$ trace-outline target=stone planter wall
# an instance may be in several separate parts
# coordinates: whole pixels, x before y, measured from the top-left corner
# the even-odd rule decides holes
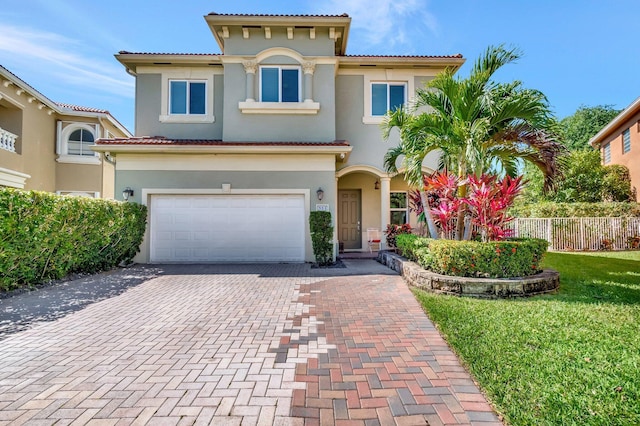
[[[478,278],[449,276],[437,274],[423,269],[420,265],[392,252],[386,251],[379,251],[377,261],[400,273],[408,284],[427,291],[452,295],[485,298],[503,298],[528,296],[556,291],[559,287],[559,272],[549,269],[533,276],[506,279],[494,278]]]

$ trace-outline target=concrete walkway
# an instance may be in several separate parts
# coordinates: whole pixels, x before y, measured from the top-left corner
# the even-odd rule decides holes
[[[133,285],[120,294],[95,303],[52,322],[24,324],[0,342],[0,424],[65,425],[69,424],[120,425],[210,424],[223,425],[424,425],[457,424],[500,425],[498,418],[421,309],[400,277],[372,260],[352,260],[342,269],[312,269],[307,265],[188,265],[154,267],[155,278]],[[30,305],[21,298],[38,297],[39,291],[0,301],[0,323],[17,305]],[[150,273],[143,266],[103,275],[122,280]],[[97,288],[102,284],[98,276],[89,278]]]

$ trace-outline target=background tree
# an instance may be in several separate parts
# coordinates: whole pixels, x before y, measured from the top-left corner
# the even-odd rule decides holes
[[[560,121],[560,125],[565,144],[569,150],[575,150],[592,149],[588,142],[593,136],[621,112],[621,110],[612,108],[612,105],[599,105],[591,107],[581,105],[573,115],[566,117]]]
[[[601,164],[600,152],[593,149],[588,143],[591,138],[621,112],[610,105],[600,105],[592,107],[582,106],[573,114],[560,121],[560,126],[563,142],[571,152],[568,156],[564,157],[560,166],[563,178],[559,180],[553,191],[546,192],[543,187],[543,175],[535,168],[525,164],[523,174],[528,182],[523,192],[521,202],[526,203],[534,203],[543,201],[568,202],[635,201],[635,195],[631,188],[629,172],[626,167],[617,165],[605,166]]]
[[[620,165],[610,165],[604,167],[605,173],[603,180],[603,186],[602,191],[603,201],[626,202],[635,202],[636,198],[635,192],[631,187],[629,170],[626,166]]]
[[[592,149],[571,151],[562,161],[563,178],[558,181],[554,191],[548,192],[543,191],[543,177],[541,173],[531,166],[525,166],[524,175],[528,182],[523,193],[521,203],[535,203],[544,201],[563,202],[591,202],[614,201],[626,202],[635,200],[635,195],[632,191],[628,167],[618,165],[602,166],[600,152]]]
[[[412,185],[420,188],[431,235],[435,238],[433,219],[429,213],[431,209],[422,182],[422,163],[427,154],[436,150],[440,152],[441,167],[454,173],[463,181],[470,175],[479,177],[487,173],[505,173],[515,177],[521,160],[535,164],[542,172],[546,187],[551,187],[558,173],[557,158],[564,148],[557,140],[557,125],[545,96],[540,91],[524,88],[521,82],[499,83],[491,80],[498,69],[519,59],[521,55],[516,49],[508,49],[503,46],[492,47],[476,60],[468,78],[456,78],[452,69],[438,75],[417,92],[415,105],[407,110],[401,108],[388,114],[383,125],[383,135],[387,140],[392,129],[398,128],[400,136],[400,145],[390,149],[385,157],[385,166],[389,172],[397,172],[398,160],[402,158],[402,165],[405,169],[405,179]],[[461,208],[457,223],[457,238],[462,239],[465,210]],[[465,198],[469,185],[462,184],[458,190],[460,198]]]

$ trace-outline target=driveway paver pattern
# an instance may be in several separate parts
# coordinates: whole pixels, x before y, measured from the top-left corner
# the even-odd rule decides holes
[[[214,424],[225,425],[311,425],[315,424],[376,425],[502,424],[421,309],[402,280],[373,261],[348,261],[346,269],[314,270],[307,265],[181,265],[160,267],[159,276],[62,318],[10,336],[0,343],[0,424],[65,425],[69,424],[116,425]]]

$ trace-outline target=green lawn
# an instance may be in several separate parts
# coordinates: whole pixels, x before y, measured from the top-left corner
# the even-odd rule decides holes
[[[633,252],[569,253],[548,253],[543,265],[560,271],[561,290],[556,294],[517,300],[483,300],[437,295],[416,291],[417,296],[432,320],[436,323],[454,349],[459,354],[497,409],[509,424],[516,425],[631,425],[640,424],[640,251]]]

